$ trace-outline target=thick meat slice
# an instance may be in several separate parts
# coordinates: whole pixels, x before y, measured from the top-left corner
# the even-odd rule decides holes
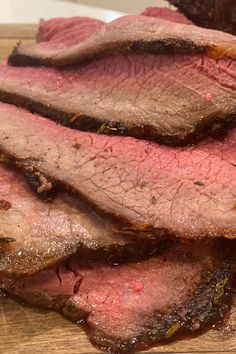
[[[99,53],[115,51],[134,51],[162,53],[205,53],[214,58],[221,58],[225,56],[236,58],[236,38],[228,34],[217,31],[203,29],[193,25],[191,26],[146,16],[125,16],[104,25],[95,33],[87,39],[69,48],[58,48],[58,44],[55,45],[53,41],[45,42],[29,45],[19,44],[12,53],[9,58],[9,62],[14,65],[40,65],[61,66],[76,63],[85,59],[90,58]]]
[[[119,353],[123,351],[130,353],[136,350],[183,333],[201,329],[219,319],[225,311],[226,302],[229,297],[229,289],[232,276],[233,268],[227,255],[225,255],[224,246],[220,244],[190,244],[174,246],[160,255],[141,262],[115,266],[93,263],[83,265],[75,261],[66,265],[46,270],[32,277],[20,279],[16,281],[2,277],[0,286],[32,304],[61,312],[71,319],[77,322],[81,320],[85,321],[88,334],[92,342],[112,352]]]
[[[86,17],[82,17],[76,16],[77,17],[65,18],[57,18],[45,21],[46,20],[41,20],[39,26],[39,30],[37,36],[37,42],[49,41],[50,40],[55,46],[58,45],[58,49],[66,48],[79,43],[87,39],[93,34],[100,29],[104,22],[99,20]]]
[[[142,15],[152,17],[159,18],[174,22],[179,23],[187,24],[191,24],[193,23],[189,20],[182,14],[176,11],[173,11],[168,8],[148,7],[140,14]]]
[[[99,131],[109,134],[122,134],[151,139],[170,144],[186,144],[218,131],[221,135],[230,123],[235,124],[236,116],[236,62],[229,59],[216,60],[197,55],[190,56],[174,55],[173,56],[144,54],[131,54],[127,56],[122,54],[116,54],[95,60],[83,65],[59,69],[41,67],[37,69],[30,67],[20,68],[4,65],[0,66],[0,100],[22,106],[68,125],[73,126],[81,130]]]
[[[157,237],[166,233],[186,238],[211,237],[222,237],[234,238],[236,234],[236,210],[235,206],[236,196],[236,128],[229,132],[223,141],[209,140],[195,146],[182,148],[174,148],[160,145],[145,141],[122,137],[112,137],[73,130],[59,125],[51,121],[18,108],[5,104],[0,104],[0,149],[11,158],[21,168],[29,174],[38,178],[42,186],[38,188],[38,193],[43,192],[46,178],[52,185],[56,180],[68,188],[74,193],[82,196],[97,207],[130,225],[132,229],[143,230],[155,230]]]
[[[236,4],[235,0],[167,0],[172,4],[178,7],[180,11],[184,13],[185,15],[195,23],[200,26],[206,27],[228,32],[236,35]]]
[[[53,201],[43,202],[32,192],[24,179],[19,172],[8,168],[1,163],[0,171],[0,273],[11,274],[17,276],[31,274],[59,261],[78,251],[80,258],[85,256],[95,258],[99,255],[103,259],[115,261],[129,257],[138,257],[155,250],[157,243],[151,240],[147,242],[139,240],[137,245],[125,231],[119,230],[118,225],[114,224],[107,218],[100,216],[85,203],[63,194],[56,196]]]

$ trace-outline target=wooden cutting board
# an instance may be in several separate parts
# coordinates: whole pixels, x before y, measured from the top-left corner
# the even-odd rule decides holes
[[[52,312],[39,310],[28,306],[24,306],[12,300],[0,295],[0,353],[3,354],[27,353],[31,354],[43,353],[52,354],[56,353],[67,354],[82,354],[99,353],[100,351],[94,348],[89,342],[86,336],[81,328],[71,323],[58,314]],[[236,353],[236,303],[232,309],[230,317],[227,321],[225,326],[220,329],[212,329],[194,338],[181,340],[170,344],[150,349],[147,353]],[[0,25],[0,60],[4,59],[10,52],[15,44],[21,40],[25,42],[32,42],[36,33],[37,27],[33,25]]]

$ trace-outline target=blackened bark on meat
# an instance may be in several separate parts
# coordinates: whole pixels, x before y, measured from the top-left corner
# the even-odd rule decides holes
[[[172,38],[168,38],[163,40],[154,40],[150,42],[140,41],[125,42],[120,45],[115,46],[110,48],[105,48],[99,52],[94,54],[87,55],[77,59],[77,63],[85,59],[89,59],[95,56],[99,57],[103,55],[115,52],[128,53],[132,52],[141,53],[164,54],[207,54],[210,48],[210,45],[200,45],[191,41],[192,40],[187,41],[183,39]],[[75,63],[71,59],[67,59],[67,61],[58,61],[55,65],[54,59],[41,58],[27,55],[18,52],[19,45],[14,48],[8,59],[8,64],[15,66],[38,66],[43,65],[51,67],[68,65]]]
[[[180,11],[192,21],[199,26],[215,29],[231,33],[236,35],[236,4],[235,0],[168,0],[170,4],[177,6]]]

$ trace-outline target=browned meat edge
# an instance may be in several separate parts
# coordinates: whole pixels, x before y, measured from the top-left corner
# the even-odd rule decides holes
[[[0,101],[10,104],[28,109],[31,113],[37,113],[54,121],[64,126],[83,131],[95,132],[108,135],[113,135],[132,136],[141,139],[147,139],[168,145],[179,146],[184,146],[196,143],[200,141],[207,136],[210,136],[214,138],[219,138],[224,136],[230,128],[235,127],[235,115],[216,117],[212,117],[208,120],[208,124],[200,122],[195,128],[194,132],[179,140],[179,136],[158,135],[155,129],[148,125],[140,127],[141,126],[131,126],[127,127],[119,122],[114,121],[110,122],[105,121],[101,123],[101,121],[93,117],[82,114],[81,115],[76,112],[72,114],[65,111],[61,111],[51,106],[50,107],[34,100],[21,95],[5,91],[0,89]],[[73,118],[79,115],[79,119],[71,119]]]
[[[212,271],[207,271],[202,274],[200,285],[190,299],[183,305],[173,310],[166,314],[160,314],[156,313],[150,326],[150,332],[146,332],[135,338],[131,338],[127,341],[123,341],[122,338],[111,338],[105,337],[103,332],[92,326],[86,323],[87,314],[82,315],[81,312],[78,317],[78,311],[69,296],[58,296],[49,298],[47,294],[40,293],[28,298],[28,304],[32,304],[42,308],[50,309],[62,313],[68,318],[74,322],[82,324],[89,337],[91,342],[112,353],[133,353],[138,350],[147,349],[147,342],[149,346],[154,345],[158,342],[168,342],[190,332],[193,333],[206,328],[220,320],[222,321],[230,307],[232,296],[232,279],[233,273],[232,266],[225,264],[221,266],[219,265]],[[22,301],[19,296],[12,296],[21,303]],[[10,296],[14,291],[9,288]],[[81,323],[81,316],[83,320]]]
[[[132,42],[122,43],[122,45],[117,45],[113,47],[105,48],[95,55],[101,55],[105,53],[118,52],[128,53],[131,52],[142,52],[164,54],[170,54],[174,53],[185,54],[203,54],[207,53],[210,48],[209,46],[204,46],[198,45],[192,41],[188,41],[179,39],[168,38],[163,40],[158,40],[150,42],[144,42],[136,41]],[[55,66],[53,61],[53,59],[51,63],[50,59],[39,58],[32,56],[25,55],[18,52],[19,43],[14,49],[10,55],[8,59],[8,63],[15,66],[36,66],[40,65],[51,66]],[[71,63],[65,63],[62,59],[62,63],[57,63],[57,66],[67,65]],[[94,57],[95,53],[89,54],[91,55],[86,55],[86,60],[90,59],[90,57]],[[84,61],[84,56],[81,56],[82,57],[76,61]]]
[[[207,272],[202,275],[202,283],[191,298],[182,306],[171,311],[167,314],[155,314],[155,324],[149,333],[145,333],[136,338],[132,338],[127,342],[123,341],[119,338],[105,338],[102,332],[95,331],[95,328],[87,328],[88,335],[92,342],[106,348],[113,353],[127,352],[128,353],[135,352],[142,349],[148,349],[145,343],[149,343],[148,347],[162,341],[170,341],[186,334],[197,331],[199,324],[201,330],[212,325],[218,321],[223,319],[229,309],[232,295],[230,283],[232,276],[232,270],[226,266],[222,268],[219,267],[212,272]],[[73,312],[73,307],[69,301],[66,306]],[[68,309],[66,313],[68,315]]]

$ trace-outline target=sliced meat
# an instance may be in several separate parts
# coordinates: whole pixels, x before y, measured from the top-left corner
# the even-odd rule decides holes
[[[141,15],[146,16],[164,19],[170,21],[178,23],[188,24],[192,24],[192,22],[186,17],[184,15],[177,11],[174,11],[168,8],[148,7],[141,13]]]
[[[58,69],[41,67],[36,70],[31,67],[20,68],[4,65],[0,66],[0,100],[20,106],[24,106],[33,112],[37,112],[62,123],[83,130],[98,131],[109,134],[119,134],[151,139],[169,144],[184,144],[191,143],[209,134],[223,133],[230,124],[235,124],[236,118],[236,62],[229,59],[216,60],[197,55],[188,56],[176,55],[170,56],[166,55],[136,54],[118,54],[107,56],[83,65]]]
[[[104,22],[93,18],[76,16],[69,18],[55,18],[48,20],[40,20],[39,26],[39,30],[37,34],[37,42],[47,41],[51,40],[59,42],[60,39],[62,43],[65,47],[72,45],[72,42],[68,43],[68,37],[74,40],[74,44],[81,42],[100,29]],[[179,23],[191,24],[193,23],[189,20],[182,14],[176,11],[173,11],[167,8],[148,7],[140,14],[146,16],[160,18]]]
[[[0,169],[0,214],[1,218],[0,231],[0,273],[11,274],[17,276],[31,274],[59,261],[77,252],[80,257],[96,258],[99,256],[110,261],[116,261],[127,258],[144,256],[145,252],[149,253],[155,251],[157,244],[154,240],[141,240],[136,244],[128,232],[122,231],[117,224],[113,223],[107,218],[100,216],[85,203],[63,194],[59,194],[53,200],[46,203],[41,200],[33,193],[20,173],[1,164]]]
[[[190,244],[174,246],[160,255],[141,262],[115,266],[110,266],[100,263],[93,263],[83,265],[76,261],[43,271],[35,276],[21,279],[16,281],[2,277],[0,286],[32,304],[64,313],[68,317],[78,323],[81,319],[85,321],[88,334],[92,342],[111,352],[132,352],[156,343],[161,340],[168,340],[174,336],[201,329],[219,319],[225,312],[227,303],[230,297],[229,293],[233,270],[229,257],[225,254],[224,245],[216,244]]]
[[[228,32],[236,35],[236,4],[235,0],[167,0],[172,4],[178,7],[178,9],[186,15],[190,19],[195,23],[200,26],[219,30]]]
[[[97,31],[103,26],[104,22],[99,20],[94,19],[85,17],[73,17],[71,18],[58,18],[46,21],[42,20],[40,22],[39,30],[37,36],[37,41],[39,42],[50,41],[51,45],[56,49],[61,50],[72,46],[84,41]]]
[[[112,137],[73,130],[59,125],[51,121],[18,108],[5,104],[0,104],[0,150],[29,175],[39,176],[52,184],[56,181],[67,187],[74,193],[82,196],[98,208],[120,220],[133,229],[155,231],[157,237],[166,233],[180,237],[188,238],[209,237],[221,237],[234,238],[236,234],[236,210],[235,206],[236,196],[236,128],[229,132],[223,141],[209,140],[195,146],[182,148],[174,148],[126,137]]]
[[[8,61],[13,65],[40,65],[61,66],[76,63],[94,56],[100,53],[115,51],[135,51],[161,53],[205,53],[211,57],[216,58],[222,58],[225,56],[236,58],[236,38],[226,33],[210,30],[206,30],[198,27],[181,24],[146,16],[125,16],[104,25],[95,33],[87,39],[69,48],[58,48],[58,44],[55,45],[53,41],[45,42],[29,45],[19,44],[10,56]]]

